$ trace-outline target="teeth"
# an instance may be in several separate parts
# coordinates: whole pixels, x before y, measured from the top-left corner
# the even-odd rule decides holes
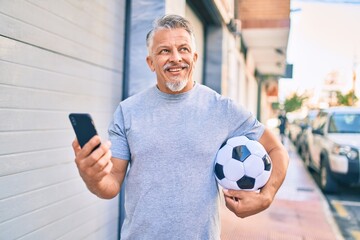
[[[173,69],[168,69],[168,71],[173,72],[180,71],[182,69],[180,68],[175,68]]]

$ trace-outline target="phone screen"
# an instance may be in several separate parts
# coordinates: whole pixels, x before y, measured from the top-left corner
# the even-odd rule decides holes
[[[70,115],[69,113],[69,118],[75,132],[78,141],[81,147],[82,148],[93,136],[97,135],[97,132],[94,123],[90,114],[86,113],[71,113]],[[98,146],[94,148],[94,150],[101,145],[99,144]]]

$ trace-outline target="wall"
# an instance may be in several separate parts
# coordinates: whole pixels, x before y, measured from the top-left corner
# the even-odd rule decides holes
[[[255,115],[257,115],[258,109],[258,81],[255,77],[255,70],[256,68],[254,59],[251,53],[251,51],[248,51],[246,55],[245,66],[246,86],[245,88],[247,92],[246,95],[246,99],[245,99],[247,108]]]
[[[194,82],[195,81],[199,83],[203,83],[203,78],[204,56],[204,43],[205,41],[204,36],[205,36],[204,32],[204,28],[203,24],[199,18],[194,12],[187,4],[186,6],[185,17],[189,20],[192,25],[195,37],[196,51],[198,53],[198,57],[193,75]]]
[[[116,239],[118,222],[118,198],[109,201],[101,200],[89,193],[79,176],[75,165],[71,144],[74,137],[68,118],[69,112],[90,112],[93,116],[99,132],[103,138],[107,138],[107,128],[113,112],[121,98],[125,1],[104,1],[100,0],[84,1],[31,0],[27,1],[17,0],[8,1],[0,0],[0,190],[0,239]]]
[[[129,72],[127,82],[128,80],[128,96],[131,96],[155,84],[156,82],[156,75],[147,67],[146,58],[148,54],[146,46],[146,36],[152,27],[153,19],[163,16],[165,13],[165,0],[160,1],[158,0],[131,0],[131,8],[130,12],[131,14],[130,18],[131,20],[128,34],[129,40],[128,49],[129,47]]]

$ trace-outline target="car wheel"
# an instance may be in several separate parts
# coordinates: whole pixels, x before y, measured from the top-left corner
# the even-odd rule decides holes
[[[338,189],[338,185],[331,173],[331,172],[328,159],[326,158],[324,158],[321,163],[320,172],[320,186],[324,193],[336,193]]]

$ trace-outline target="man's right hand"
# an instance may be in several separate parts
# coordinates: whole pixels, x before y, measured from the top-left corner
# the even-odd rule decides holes
[[[89,142],[85,144],[83,148],[81,148],[76,138],[72,144],[73,149],[76,157],[75,161],[79,171],[80,175],[88,186],[98,183],[107,175],[110,174],[113,166],[111,159],[111,149],[110,151],[111,142],[109,141],[101,144],[97,149],[93,151],[94,148],[101,143],[100,136],[94,136]]]
[[[117,158],[112,158],[112,154],[110,148],[111,144],[110,140],[101,144],[94,152],[93,149],[101,143],[99,136],[94,136],[90,141],[81,148],[76,138],[72,144],[76,158],[75,161],[81,177],[90,191],[101,198],[110,199],[116,196],[120,191],[121,186],[126,174],[129,161]]]

